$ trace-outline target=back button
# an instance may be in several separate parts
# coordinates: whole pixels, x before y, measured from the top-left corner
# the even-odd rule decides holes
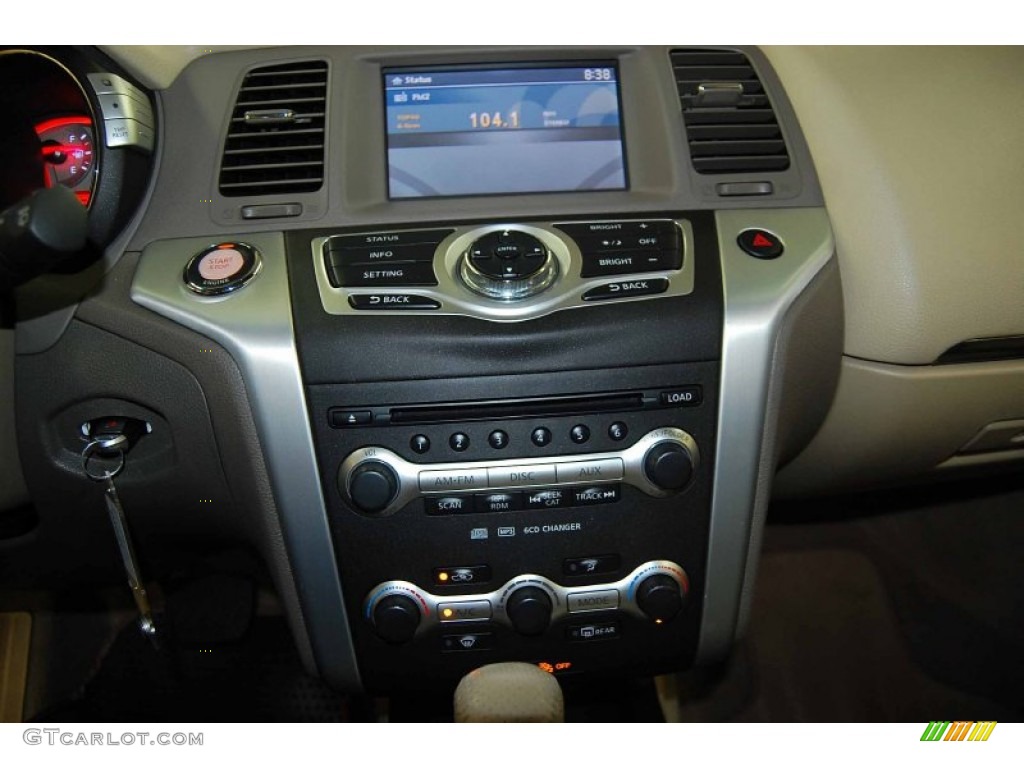
[[[668,289],[669,281],[664,278],[641,279],[627,280],[609,283],[590,290],[584,293],[582,297],[583,301],[591,301],[610,300],[663,293]]]
[[[381,293],[379,294],[358,294],[349,296],[349,303],[355,310],[431,310],[440,308],[440,302],[422,295],[401,293]]]

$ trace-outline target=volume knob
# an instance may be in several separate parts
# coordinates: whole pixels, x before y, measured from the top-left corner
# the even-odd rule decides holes
[[[354,505],[362,512],[373,514],[385,509],[394,498],[398,488],[398,478],[389,465],[376,461],[370,461],[358,465],[352,472],[348,480],[348,493]]]
[[[661,490],[669,491],[680,490],[688,484],[693,474],[693,461],[688,449],[676,441],[668,440],[657,443],[649,449],[644,459],[644,472],[649,481]]]

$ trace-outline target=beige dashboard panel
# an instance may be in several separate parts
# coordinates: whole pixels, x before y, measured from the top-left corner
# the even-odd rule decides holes
[[[844,358],[834,405],[821,429],[803,453],[778,473],[774,488],[775,496],[786,497],[830,492],[892,482],[928,474],[933,470],[1000,461],[1024,461],[1024,448],[962,457],[955,454],[984,427],[993,422],[1024,418],[1024,361],[940,366],[896,366]]]
[[[969,338],[1024,334],[1024,235],[1020,222],[1024,203],[1024,48],[918,47],[766,47],[766,52],[790,97],[812,151],[836,237],[846,305],[846,354],[864,359],[905,364],[929,364],[948,348]]]

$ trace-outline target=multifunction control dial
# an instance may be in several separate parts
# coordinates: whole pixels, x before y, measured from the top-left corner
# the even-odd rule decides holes
[[[474,241],[461,259],[459,273],[466,285],[475,292],[493,299],[512,301],[528,298],[541,292],[550,286],[558,276],[558,263],[554,256],[541,240],[531,234],[515,229],[491,231]]]

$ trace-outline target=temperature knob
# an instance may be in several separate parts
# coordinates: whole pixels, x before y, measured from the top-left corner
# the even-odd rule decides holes
[[[372,615],[374,629],[381,638],[391,643],[404,643],[412,639],[419,625],[421,618],[419,608],[412,599],[403,595],[389,595],[379,600],[374,608]]]
[[[545,591],[536,587],[521,587],[511,594],[506,605],[506,612],[515,630],[524,635],[538,635],[544,632],[550,622],[552,607],[551,599]]]
[[[541,240],[523,231],[512,229],[505,229],[488,233],[474,242],[463,256],[460,267],[460,276],[470,289],[487,297],[505,301],[521,300],[537,294],[549,287],[558,275],[557,261]]]
[[[676,616],[682,607],[685,596],[678,582],[668,574],[657,574],[647,577],[638,585],[636,598],[637,604],[643,613],[653,620],[659,623],[668,621]]]

